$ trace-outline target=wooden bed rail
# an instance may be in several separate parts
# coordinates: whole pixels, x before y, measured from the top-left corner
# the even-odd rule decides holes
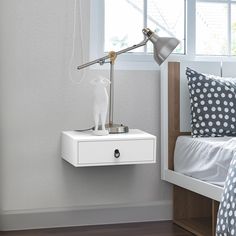
[[[168,165],[169,169],[173,170],[174,168],[174,150],[177,137],[181,135],[190,135],[190,132],[180,132],[180,63],[178,62],[169,62],[168,65]]]

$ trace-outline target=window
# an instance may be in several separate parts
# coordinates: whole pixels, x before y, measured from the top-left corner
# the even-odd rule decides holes
[[[143,40],[143,35],[141,30],[146,27],[151,29],[161,36],[171,36],[176,37],[181,40],[181,43],[175,51],[176,52],[184,54],[185,52],[185,13],[185,0],[110,0],[105,0],[105,44],[104,48],[106,52],[112,49],[119,50],[137,43]],[[142,47],[135,50],[137,52],[152,53],[152,45],[148,43],[147,47]]]
[[[197,0],[196,5],[196,54],[203,55],[235,55],[235,45],[236,23],[236,16],[235,18],[236,10],[236,1],[224,0],[219,1],[201,0]]]
[[[92,25],[96,25],[99,21],[105,28],[95,31],[96,35],[103,34],[97,38],[97,45],[95,49],[103,53],[112,50],[116,51],[138,43],[143,40],[142,28],[147,27],[154,31],[160,36],[173,36],[178,38],[181,42],[174,52],[177,54],[184,54],[188,56],[236,56],[236,0],[91,0],[96,17],[92,17]],[[152,45],[151,43],[146,46],[136,49],[126,55],[135,55],[135,58],[140,58],[145,61],[152,52]]]
[[[236,1],[233,5],[232,3],[231,10],[231,18],[232,16],[231,25],[231,51],[232,55],[236,56]]]

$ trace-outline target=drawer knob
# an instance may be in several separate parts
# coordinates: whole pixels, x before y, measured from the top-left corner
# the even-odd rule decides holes
[[[121,157],[120,156],[120,153],[118,149],[115,149],[114,153],[114,157],[117,158]]]

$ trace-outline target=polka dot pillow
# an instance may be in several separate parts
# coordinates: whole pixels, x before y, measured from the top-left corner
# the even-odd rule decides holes
[[[187,67],[186,72],[188,83],[190,98],[191,117],[192,117],[191,123],[192,133],[192,137],[209,137],[232,136],[236,136],[236,78],[224,78],[212,75],[208,75],[199,73]]]

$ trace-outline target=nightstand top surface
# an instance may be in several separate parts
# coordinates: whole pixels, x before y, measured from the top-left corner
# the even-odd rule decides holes
[[[74,140],[87,141],[112,140],[121,140],[140,139],[151,139],[155,138],[155,136],[145,132],[138,129],[130,129],[128,133],[116,134],[111,134],[104,136],[98,136],[93,134],[93,131],[78,132],[76,131],[63,131],[62,134],[67,135],[74,139]]]

